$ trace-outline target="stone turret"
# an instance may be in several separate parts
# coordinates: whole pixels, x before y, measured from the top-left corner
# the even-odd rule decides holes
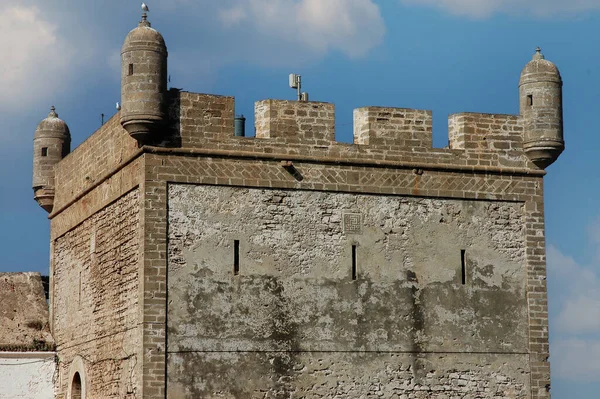
[[[562,103],[562,79],[558,68],[551,62],[545,59],[538,47],[532,59],[522,70],[519,86],[520,96],[520,111],[524,124],[524,149],[528,157],[540,168],[545,168],[551,164],[557,159],[564,149]]]
[[[42,120],[35,131],[34,139],[33,170],[33,182],[34,198],[42,208],[49,212],[52,210],[54,201],[55,183],[54,166],[70,152],[70,146],[71,140],[69,128],[65,122],[59,119],[54,107],[51,107],[51,111],[46,119]]]
[[[152,28],[145,12],[138,27],[132,30],[126,37],[121,52],[122,62],[121,105],[120,122],[132,137],[142,144],[158,131],[167,119],[165,98],[167,90],[167,47],[161,34]]]

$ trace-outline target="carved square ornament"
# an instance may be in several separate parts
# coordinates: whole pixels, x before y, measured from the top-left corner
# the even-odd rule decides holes
[[[343,229],[344,233],[355,234],[361,233],[362,229],[362,214],[356,213],[343,213]]]

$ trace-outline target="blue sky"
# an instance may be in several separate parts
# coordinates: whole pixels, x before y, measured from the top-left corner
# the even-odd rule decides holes
[[[596,42],[600,13],[600,0],[194,0],[171,0],[167,2],[149,2],[151,23],[166,36],[172,87],[193,91],[236,96],[236,112],[248,116],[251,130],[254,101],[267,98],[294,99],[294,92],[286,86],[289,72],[302,74],[304,87],[313,100],[336,103],[338,141],[352,141],[352,108],[374,105],[429,109],[434,112],[434,146],[447,145],[447,114],[458,112],[518,113],[518,80],[521,69],[540,45],[546,58],[558,64],[564,79],[564,118],[566,150],[557,162],[548,169],[545,186],[553,398],[592,398],[600,389],[600,210],[598,202],[600,187],[597,156],[600,140],[597,123],[600,106],[600,56]],[[102,113],[111,117],[120,98],[119,50],[125,36],[140,18],[139,1],[2,0],[0,4],[0,88],[0,237],[0,271],[48,271],[49,226],[46,213],[32,200],[31,180],[33,131],[52,105],[71,128],[74,148],[100,126]]]

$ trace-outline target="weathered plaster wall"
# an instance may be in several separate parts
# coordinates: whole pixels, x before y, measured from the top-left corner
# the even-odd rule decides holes
[[[12,352],[0,352],[0,399],[54,399],[53,384],[53,379],[56,370],[55,363],[55,352],[38,352],[34,353]]]
[[[141,364],[140,357],[141,339],[139,298],[140,294],[140,205],[139,190],[135,189],[101,210],[55,240],[53,247],[55,297],[53,305],[54,331],[60,365],[60,375],[56,382],[59,399],[65,397],[74,374],[73,361],[79,356],[83,361],[83,370],[79,370],[86,387],[87,398],[122,398],[135,397],[141,386]]]
[[[369,398],[373,397],[401,399],[529,398],[529,376],[527,372],[527,355],[478,355],[434,354],[414,355],[403,353],[327,352],[290,352],[286,353],[264,352],[202,352],[198,353],[182,353],[170,356],[168,398],[233,398],[237,399],[288,398]]]
[[[38,351],[54,351],[54,341],[50,331],[48,305],[40,273],[0,273],[0,351],[10,352],[15,351],[21,352]]]
[[[413,197],[363,195],[306,191],[291,191],[191,185],[169,185],[168,366],[168,389],[170,397],[360,397],[367,395],[406,398],[425,398],[437,391],[451,398],[477,393],[482,397],[529,397],[528,333],[523,204],[514,202],[428,199]],[[239,275],[234,275],[234,240],[239,241]],[[466,283],[462,283],[461,249],[465,251]],[[352,277],[352,245],[356,248],[356,281]]]

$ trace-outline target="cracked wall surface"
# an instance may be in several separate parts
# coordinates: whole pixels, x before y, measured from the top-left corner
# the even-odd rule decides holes
[[[170,397],[278,398],[315,397],[359,397],[372,396],[405,398],[448,397],[529,397],[528,334],[523,203],[514,202],[434,199],[411,197],[170,184],[168,192],[168,393]],[[234,254],[237,240],[239,247],[239,275],[234,273]]]

